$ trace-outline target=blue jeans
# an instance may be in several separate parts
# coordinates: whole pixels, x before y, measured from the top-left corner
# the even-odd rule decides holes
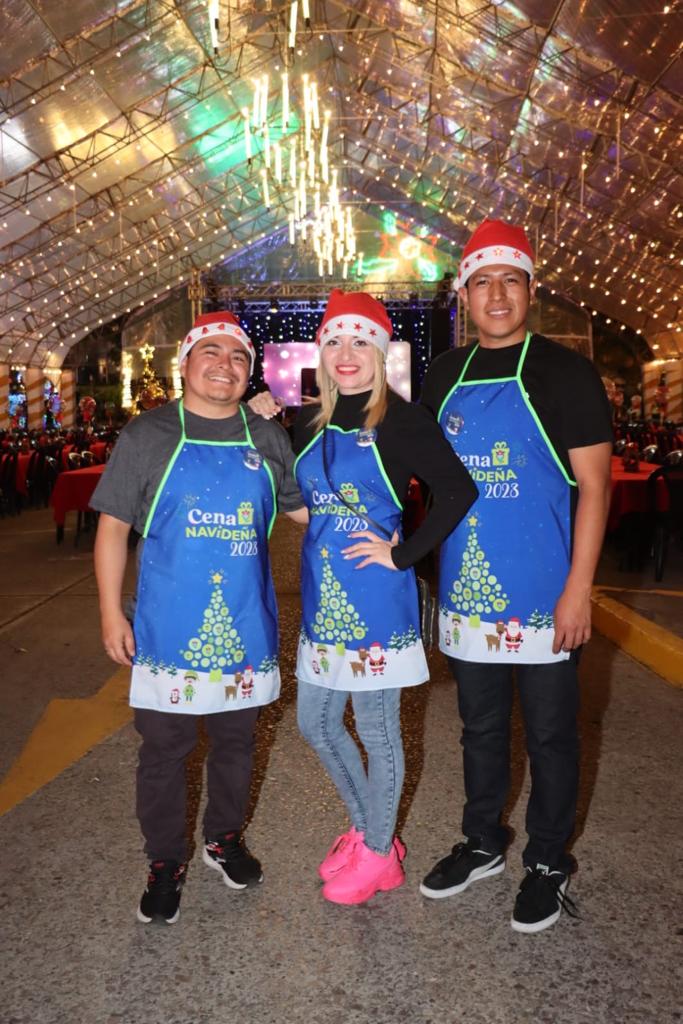
[[[302,735],[319,756],[348,809],[351,820],[356,829],[365,833],[365,844],[376,853],[386,856],[391,849],[404,774],[404,758],[400,727],[400,688],[348,693],[298,681],[298,724]],[[367,753],[369,769],[366,773],[358,746],[344,726],[344,711],[350,695],[352,700],[357,732]]]

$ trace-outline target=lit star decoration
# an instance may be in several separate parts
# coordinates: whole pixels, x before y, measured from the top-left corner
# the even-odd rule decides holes
[[[223,582],[223,574],[217,571],[211,574],[211,582],[215,584],[219,584]]]

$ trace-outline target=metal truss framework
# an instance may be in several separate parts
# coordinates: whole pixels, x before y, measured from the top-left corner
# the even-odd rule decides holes
[[[276,193],[269,211],[263,207],[257,180],[243,159],[225,167],[224,152],[238,143],[251,78],[278,65],[316,71],[342,128],[336,152],[343,171],[346,198],[368,208],[386,204],[458,247],[483,214],[526,222],[539,251],[541,275],[550,288],[651,334],[680,323],[682,273],[681,94],[671,88],[683,33],[672,43],[646,15],[632,29],[662,58],[652,76],[609,58],[604,47],[587,54],[561,1],[540,24],[525,15],[523,2],[503,7],[485,0],[454,0],[398,9],[389,2],[368,4],[323,0],[314,6],[314,31],[301,42],[302,58],[288,52],[285,40],[287,5],[275,0],[262,12],[246,2],[222,5],[230,17],[230,31],[216,55],[210,49],[204,0],[132,0],[113,14],[57,36],[46,52],[24,60],[0,86],[2,161],[0,168],[0,357],[40,363],[57,359],[89,329],[153,300],[195,270],[208,268],[283,227],[283,197]],[[170,61],[169,40],[178,47],[179,70],[162,83],[155,75],[130,91],[135,101],[118,106],[106,90],[120,60],[147,49]],[[94,79],[93,122],[61,146],[49,145],[50,131],[39,129],[40,115],[84,92]],[[595,1],[594,10],[609,24],[609,6]],[[39,141],[32,153],[19,139]],[[33,8],[26,0],[9,0],[12,5]]]

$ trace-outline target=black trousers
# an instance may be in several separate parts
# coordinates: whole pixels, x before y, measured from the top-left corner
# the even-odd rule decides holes
[[[170,859],[184,862],[187,857],[185,760],[196,746],[199,716],[135,709],[134,724],[142,739],[137,772],[137,815],[145,841],[145,852],[150,860]],[[203,820],[204,836],[210,838],[224,832],[241,830],[245,815],[250,789],[255,726],[260,708],[248,709],[205,715],[204,722],[210,742],[207,764],[208,799]]]
[[[526,814],[527,844],[523,854],[524,865],[533,867],[538,863],[568,871],[574,862],[566,854],[566,846],[575,826],[579,766],[578,715],[578,652],[573,652],[568,660],[544,665],[518,664],[514,668],[525,727],[531,777],[531,791]],[[485,846],[493,852],[502,852],[507,844],[509,834],[500,821],[510,787],[510,726],[513,696],[513,668],[504,664],[487,664],[448,659],[457,684],[459,711],[463,722],[462,743],[466,797],[462,827],[464,836],[482,839]]]

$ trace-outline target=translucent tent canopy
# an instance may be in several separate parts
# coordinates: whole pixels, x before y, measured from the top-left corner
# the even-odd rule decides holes
[[[456,257],[472,229],[486,215],[524,224],[537,251],[540,280],[558,294],[657,340],[662,357],[683,352],[683,189],[681,184],[683,69],[683,5],[680,0],[471,0],[339,2],[311,1],[308,27],[300,14],[294,45],[290,46],[291,3],[274,0],[2,0],[0,21],[0,362],[59,366],[71,346],[99,325],[140,309],[188,283],[193,272],[203,272],[279,232],[287,245],[285,196],[276,188],[265,206],[259,176],[247,161],[242,110],[252,102],[253,80],[267,73],[274,102],[283,70],[289,73],[294,104],[304,71],[316,76],[323,103],[332,110],[331,157],[339,167],[342,196],[362,214],[388,209],[418,233],[427,230],[441,252]]]

